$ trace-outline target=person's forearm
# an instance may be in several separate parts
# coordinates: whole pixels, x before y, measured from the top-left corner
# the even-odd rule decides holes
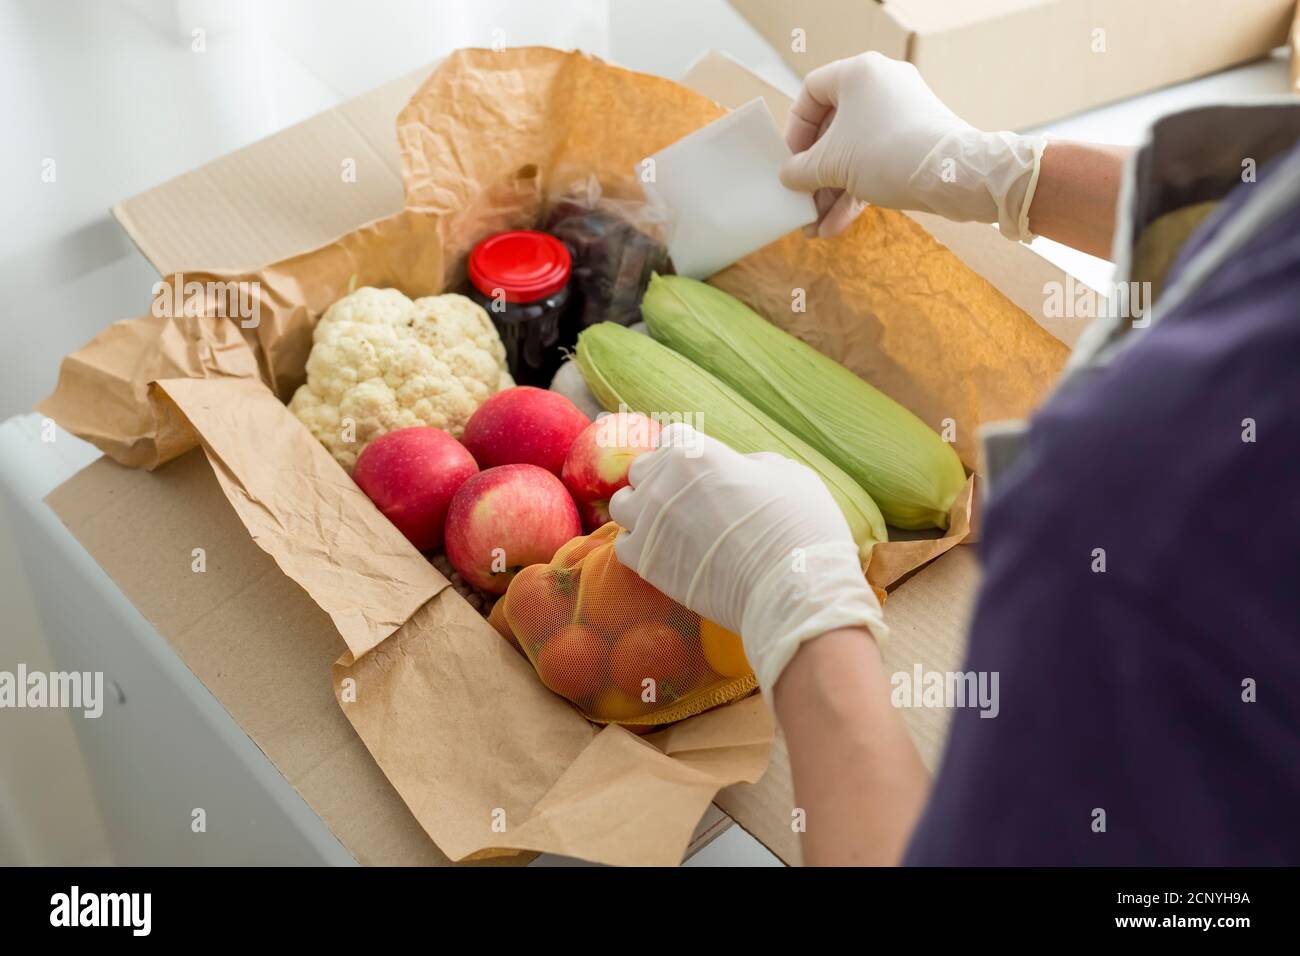
[[[1108,258],[1111,252],[1118,195],[1123,165],[1132,149],[1125,147],[1053,140],[1047,146],[1042,157],[1038,181],[1030,208],[1029,225],[1032,232],[1096,256]]]
[[[898,712],[890,703],[890,687],[877,644],[864,629],[847,629],[829,633],[802,646],[775,686],[774,703],[790,756],[796,803],[805,812],[806,828],[801,839],[805,865],[892,865],[898,863],[926,798],[930,780]]]

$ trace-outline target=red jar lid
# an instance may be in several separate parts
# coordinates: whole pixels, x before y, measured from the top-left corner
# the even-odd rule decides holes
[[[485,295],[492,298],[500,288],[507,302],[529,302],[545,298],[563,289],[570,279],[571,258],[567,247],[554,236],[534,230],[514,230],[495,234],[479,242],[471,252],[468,264],[469,277],[474,286]]]

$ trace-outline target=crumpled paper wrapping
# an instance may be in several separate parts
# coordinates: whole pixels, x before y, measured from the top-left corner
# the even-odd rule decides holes
[[[334,666],[334,686],[340,705],[410,809],[443,851],[452,859],[482,858],[505,850],[547,851],[609,864],[676,865],[683,857],[694,828],[722,785],[757,781],[766,768],[774,728],[764,702],[755,696],[709,712],[644,740],[614,724],[598,730],[537,680],[531,666],[450,588],[428,604],[394,636],[358,661],[345,654]]]
[[[315,322],[328,306],[356,286],[399,287],[413,298],[442,291],[442,253],[433,216],[406,211],[366,225],[328,245],[249,273],[195,270],[184,273],[184,283],[240,283],[257,315],[256,324],[246,329],[236,319],[186,315],[181,302],[169,302],[170,311],[155,304],[152,315],[114,323],[86,346],[64,359],[56,390],[36,407],[71,432],[91,442],[122,464],[151,469],[197,446],[197,437],[156,403],[149,384],[164,378],[260,378],[285,402],[303,381]]]
[[[198,439],[183,418],[151,400],[150,383],[170,378],[212,379],[241,378],[258,381],[259,370],[256,358],[243,338],[238,325],[225,318],[150,316],[113,323],[83,348],[63,360],[55,392],[36,407],[68,431],[92,443],[123,465],[152,469],[194,447]]]
[[[185,279],[257,282],[260,322],[244,330],[229,319],[178,316],[118,322],[65,362],[56,391],[39,409],[127,465],[151,468],[201,443],[228,498],[256,541],[333,618],[348,649],[334,667],[335,695],[368,748],[428,834],[453,860],[527,850],[551,851],[609,863],[676,863],[716,790],[763,774],[773,730],[766,704],[753,698],[704,714],[643,740],[616,726],[598,731],[539,683],[529,667],[380,516],[345,474],[281,404],[301,381],[315,321],[329,304],[357,285],[394,286],[414,297],[460,287],[471,245],[494,230],[535,225],[549,197],[590,173],[615,192],[624,188],[635,163],[722,114],[723,108],[673,82],[609,66],[582,54],[532,48],[502,51],[464,50],[451,55],[426,81],[397,120],[408,208],[319,248],[246,275],[188,272]],[[1065,360],[1065,348],[906,216],[871,208],[845,236],[829,241],[789,235],[722,272],[713,280],[779,325],[852,368],[938,429],[955,423],[957,450],[973,469],[976,425],[988,419],[1025,416]],[[946,536],[880,545],[868,572],[874,584],[885,588],[968,536],[974,498],[972,481],[959,498]],[[791,309],[798,288],[806,295],[807,311]]]
[[[257,544],[270,554],[287,576],[303,585],[320,607],[329,614],[352,655],[363,656],[391,635],[449,583],[407,540],[354,483],[326,450],[265,386],[255,380],[166,379],[156,385],[192,426],[227,498]]]

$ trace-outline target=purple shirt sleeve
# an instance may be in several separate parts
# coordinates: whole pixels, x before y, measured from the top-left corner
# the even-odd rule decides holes
[[[967,670],[999,672],[999,713],[985,720],[976,709],[958,709],[934,790],[905,858],[909,864],[1295,864],[1300,861],[1300,209],[1291,209],[1210,278],[1197,294],[1094,376],[1055,395],[1034,419],[1022,453],[988,505],[982,549],[985,577],[972,624]],[[1197,247],[1227,217],[1216,214],[1188,244]],[[1257,689],[1254,703],[1242,699],[1251,680]],[[1097,549],[1104,549],[1105,571],[1095,571]],[[1098,809],[1104,812],[1105,832],[1094,829]]]

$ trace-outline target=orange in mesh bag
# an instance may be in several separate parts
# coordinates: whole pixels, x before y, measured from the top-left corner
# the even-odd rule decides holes
[[[589,535],[573,539],[558,550],[550,563],[529,566],[518,573],[488,618],[500,633],[523,650],[544,684],[573,703],[592,721],[646,727],[676,721],[744,696],[756,687],[756,680],[745,657],[739,637],[676,603],[618,561],[613,545],[620,528],[611,521]]]

